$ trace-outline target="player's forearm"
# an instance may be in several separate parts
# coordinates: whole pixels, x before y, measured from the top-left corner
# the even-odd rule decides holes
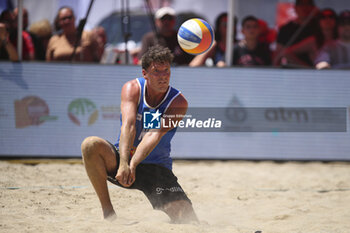
[[[128,164],[130,156],[131,151],[131,147],[132,147],[136,132],[135,126],[133,125],[123,125],[121,129],[121,132],[119,144],[120,162],[120,163],[127,164]]]
[[[140,163],[149,155],[159,142],[161,140],[162,136],[162,134],[158,132],[147,132],[138,146],[134,154],[130,163],[131,164],[136,167],[139,163]]]

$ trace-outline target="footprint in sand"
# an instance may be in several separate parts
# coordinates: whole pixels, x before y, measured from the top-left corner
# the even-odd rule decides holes
[[[289,215],[285,214],[281,215],[278,215],[273,218],[276,220],[284,220],[290,217]]]

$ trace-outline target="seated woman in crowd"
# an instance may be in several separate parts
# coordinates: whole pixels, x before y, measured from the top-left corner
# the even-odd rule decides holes
[[[284,57],[291,63],[295,65],[304,66],[311,66],[298,58],[298,55],[303,54],[307,54],[310,60],[313,61],[321,48],[326,44],[336,39],[338,35],[337,30],[337,16],[334,10],[330,9],[331,8],[326,8],[321,11],[318,18],[318,21],[320,29],[315,36],[311,36],[292,46],[288,48],[284,51]]]
[[[336,69],[350,69],[350,10],[344,10],[339,14],[338,19],[338,39],[331,41],[324,46],[319,52],[314,62],[316,69],[325,69],[329,68]]]
[[[93,62],[99,62],[100,58],[97,48],[98,46],[95,37],[91,35],[91,33],[83,31],[81,39],[76,49],[75,55],[76,56],[72,57],[74,49],[75,44],[77,39],[77,29],[75,25],[75,18],[73,10],[69,7],[63,7],[59,9],[59,10],[55,20],[55,26],[58,34],[52,36],[49,42],[46,53],[46,61],[70,61]]]
[[[227,24],[227,13],[221,13],[217,18],[215,22],[215,40],[211,48],[206,52],[202,54],[198,55],[193,59],[189,65],[189,66],[193,67],[200,66],[204,65],[207,59],[210,58],[213,60],[214,65],[218,67],[222,67],[226,66],[225,59],[226,44]],[[236,26],[237,20],[235,17],[234,22],[234,31],[236,31]],[[235,38],[233,42],[236,42]],[[236,35],[236,33],[233,34]]]

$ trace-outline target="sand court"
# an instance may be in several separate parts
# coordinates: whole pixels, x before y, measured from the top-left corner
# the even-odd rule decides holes
[[[350,232],[350,162],[288,162],[278,163],[270,161],[255,162],[249,161],[189,161],[175,160],[173,169],[185,191],[191,200],[201,222],[200,224],[171,224],[168,217],[162,212],[153,210],[147,199],[140,191],[123,189],[111,184],[109,185],[111,198],[118,217],[115,221],[109,222],[102,219],[102,213],[98,199],[89,181],[84,168],[79,160],[69,160],[65,161],[47,160],[46,162],[33,165],[24,163],[1,161],[0,166],[1,177],[0,182],[0,232],[149,232],[311,232]]]

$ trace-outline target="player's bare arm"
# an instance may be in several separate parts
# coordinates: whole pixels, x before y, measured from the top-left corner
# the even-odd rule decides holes
[[[137,148],[130,162],[131,176],[129,176],[130,182],[135,180],[135,173],[137,165],[143,161],[148,155],[154,149],[161,139],[169,130],[173,129],[173,126],[168,128],[154,129],[146,133]],[[182,120],[183,116],[185,115],[187,111],[188,105],[187,101],[181,93],[173,101],[167,110],[164,114],[170,116],[175,116],[169,119],[175,122]]]
[[[140,93],[140,89],[138,84],[136,80],[131,80],[124,85],[122,89],[121,98],[121,102],[122,124],[121,129],[119,150],[120,156],[120,162],[118,171],[116,177],[119,183],[126,187],[132,186],[133,180],[129,178],[130,174],[129,160],[131,149],[135,136],[136,131],[135,126],[138,101]]]

